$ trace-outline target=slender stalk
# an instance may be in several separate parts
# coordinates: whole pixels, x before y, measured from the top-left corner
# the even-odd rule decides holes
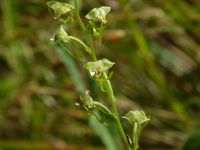
[[[109,79],[108,78],[106,73],[103,74],[105,79],[106,79],[106,86],[105,84],[106,88],[106,91],[109,99],[110,99],[112,106],[112,110],[116,117],[116,122],[121,135],[124,142],[127,147],[128,150],[132,150],[131,149],[127,140],[126,135],[123,129],[122,125],[120,121],[119,115],[116,107],[116,101],[113,91],[111,83]]]
[[[132,138],[133,144],[133,150],[138,150],[139,146],[138,143],[138,139],[139,141],[138,136],[139,136],[137,132],[138,131],[137,127],[138,129],[138,125],[135,121],[133,128],[133,134],[132,132],[133,135],[132,136],[133,140]]]
[[[87,36],[88,38],[91,50],[91,56],[93,60],[93,61],[97,61],[97,59],[94,46],[93,43],[93,39],[91,35],[90,34]]]
[[[87,29],[82,21],[82,20],[79,14],[78,3],[78,1],[76,0],[74,0],[75,8],[75,13],[79,23],[82,29],[86,34],[87,30]]]
[[[79,39],[75,37],[71,36],[68,36],[69,39],[74,41],[78,43],[83,46],[88,53],[91,53],[91,49],[83,42]]]
[[[99,47],[102,43],[102,37],[103,27],[103,23],[101,23],[100,28],[99,35],[100,33],[99,40]]]
[[[87,29],[82,20],[79,14],[78,4],[77,0],[74,0],[75,8],[75,13],[78,20],[80,26],[83,31],[86,35],[89,42],[89,43],[91,50],[91,54],[93,61],[97,61],[96,55],[95,52],[93,43],[93,39],[91,35],[87,32]]]

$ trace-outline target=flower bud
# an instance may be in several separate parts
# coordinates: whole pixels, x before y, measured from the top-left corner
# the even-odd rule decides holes
[[[87,108],[85,109],[90,109],[94,108],[94,102],[92,98],[91,98],[89,94],[89,90],[86,90],[84,95],[79,97],[81,98],[80,99],[83,105],[83,107]]]

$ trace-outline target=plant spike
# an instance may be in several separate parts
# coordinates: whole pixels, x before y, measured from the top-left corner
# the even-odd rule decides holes
[[[88,90],[84,91],[86,92],[80,98],[82,105],[88,112],[89,114],[93,114],[99,121],[105,125],[108,124],[105,122],[95,114],[95,110],[99,111],[105,116],[109,116],[115,120],[120,134],[123,140],[127,150],[137,150],[139,147],[138,141],[142,130],[150,120],[143,111],[129,111],[123,118],[127,119],[131,125],[133,130],[132,138],[125,134],[125,132],[122,126],[116,105],[116,100],[110,80],[111,76],[112,76],[113,72],[109,73],[110,68],[115,64],[107,59],[96,60],[97,59],[93,43],[95,37],[99,38],[99,45],[101,45],[102,33],[106,23],[107,23],[106,17],[111,10],[111,7],[104,6],[97,8],[92,9],[85,17],[89,20],[89,25],[87,29],[80,16],[78,8],[78,1],[74,0],[75,7],[66,3],[62,3],[57,1],[51,1],[47,3],[48,7],[52,11],[54,15],[54,19],[56,19],[63,24],[57,30],[52,40],[59,43],[64,43],[66,44],[73,41],[83,46],[86,51],[92,57],[92,61],[86,63],[84,66],[88,71],[90,76],[97,82],[102,92],[106,93],[111,103],[112,107],[110,108],[99,102],[94,101],[91,97]],[[73,36],[68,35],[63,28],[63,25],[67,24],[72,17],[71,15],[72,13],[75,15],[81,28],[86,36],[87,41],[89,44],[89,46],[82,41],[78,38]],[[68,17],[64,19],[61,17],[66,14],[68,14]],[[67,51],[73,56],[73,55],[67,47]],[[96,25],[100,22],[100,26]],[[62,48],[65,45],[61,44]]]

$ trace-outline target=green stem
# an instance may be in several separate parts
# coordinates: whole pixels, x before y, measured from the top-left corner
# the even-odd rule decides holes
[[[74,0],[75,8],[75,13],[79,23],[82,29],[86,34],[87,30],[87,29],[84,24],[79,14],[78,3],[78,1],[76,0]]]
[[[89,43],[91,50],[91,55],[93,60],[96,61],[97,61],[97,59],[95,53],[93,42],[93,39],[91,35],[87,32],[87,29],[82,20],[79,14],[78,5],[78,4],[77,0],[74,0],[75,6],[75,13],[78,20],[80,26],[83,31],[86,35],[89,42]]]
[[[94,47],[93,43],[93,39],[91,35],[89,33],[87,37],[88,37],[88,38],[91,50],[91,56],[93,60],[93,61],[97,61],[97,59]]]
[[[72,36],[68,36],[69,39],[74,41],[78,43],[83,46],[88,53],[92,53],[90,48],[83,42],[79,39],[75,37]]]
[[[100,34],[99,37],[99,46],[101,46],[102,42],[102,37],[103,27],[103,23],[101,22],[99,33]]]
[[[119,130],[123,140],[128,150],[131,150],[131,148],[127,140],[127,138],[122,126],[120,120],[118,112],[116,106],[116,101],[113,91],[111,83],[109,79],[108,78],[106,73],[103,74],[103,75],[106,80],[106,86],[105,84],[107,93],[109,99],[110,99],[112,106],[112,110],[115,116],[116,116],[116,120],[117,126]]]
[[[138,125],[135,121],[133,128],[133,133],[132,137],[133,145],[133,150],[138,150],[139,147],[138,142],[139,138],[138,129]]]
[[[116,116],[116,120],[117,126],[124,142],[127,148],[127,150],[131,150],[131,148],[127,140],[126,135],[121,124],[118,112],[116,106],[116,99],[115,99],[113,91],[112,86],[109,79],[108,78],[106,73],[103,74],[103,75],[106,80],[106,86],[107,94],[111,102],[112,106],[112,110],[115,116]],[[88,39],[91,51],[91,56],[93,60],[93,61],[97,61],[97,59],[94,47],[93,40],[92,36],[87,32],[87,29],[81,19],[80,14],[79,16],[78,4],[77,0],[74,0],[75,4],[76,16],[82,29],[85,34],[86,32],[87,39]]]

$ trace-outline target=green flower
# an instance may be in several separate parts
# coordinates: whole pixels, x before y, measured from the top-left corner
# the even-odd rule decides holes
[[[53,41],[58,42],[62,41],[63,42],[69,42],[70,39],[68,35],[65,30],[64,31],[62,24],[56,31],[53,38],[50,39]]]
[[[86,16],[86,18],[95,22],[99,22],[98,21],[104,24],[108,23],[107,22],[106,19],[106,15],[111,11],[111,7],[103,6],[99,8],[95,8],[90,11]]]
[[[94,62],[87,62],[89,63],[85,64],[85,68],[89,70],[91,76],[93,77],[97,77],[101,76],[102,73],[107,71],[109,69],[114,65],[114,63],[106,59],[104,59]]]
[[[55,16],[55,19],[59,19],[61,16],[62,15],[63,15],[73,10],[74,8],[70,5],[66,3],[62,3],[57,1],[49,1],[51,2],[47,2],[47,6],[48,6]]]
[[[147,117],[143,111],[129,111],[123,118],[127,119],[131,125],[135,125],[133,124],[136,123],[144,127],[150,120],[151,119]]]

